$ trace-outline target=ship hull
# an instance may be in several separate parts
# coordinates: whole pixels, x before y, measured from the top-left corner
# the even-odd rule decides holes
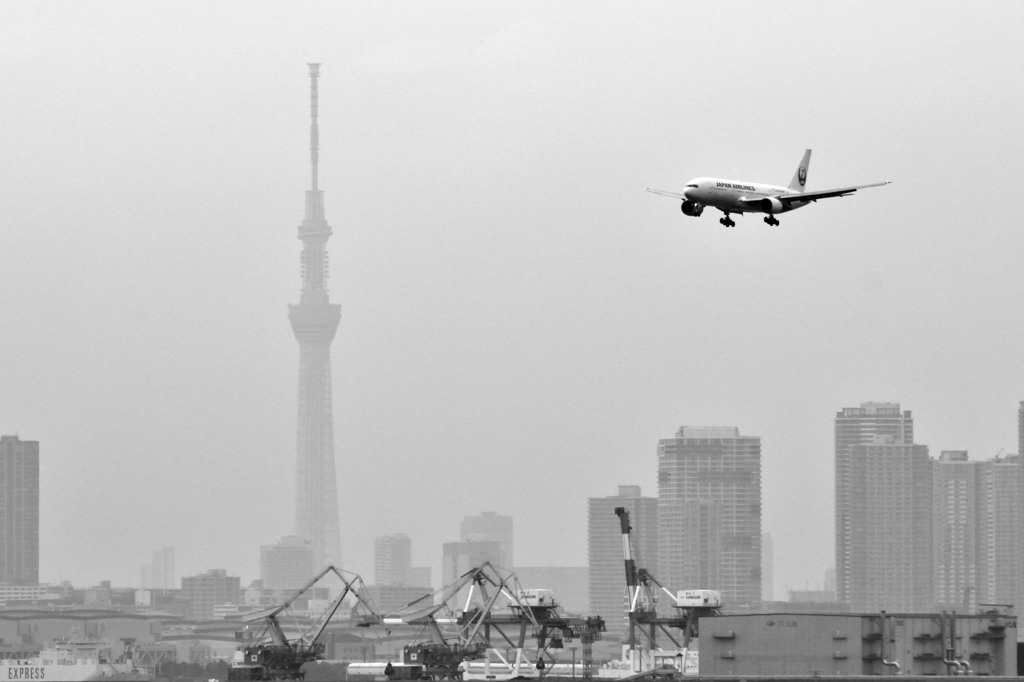
[[[42,664],[29,661],[24,662],[14,661],[1,661],[0,666],[0,682],[20,681],[51,682],[90,682],[96,680],[103,680],[107,682],[148,682],[152,678],[144,672],[132,670],[130,666],[122,664]]]

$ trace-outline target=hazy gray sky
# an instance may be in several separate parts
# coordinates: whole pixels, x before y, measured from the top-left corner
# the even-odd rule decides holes
[[[586,500],[633,482],[656,494],[656,443],[683,425],[734,425],[763,439],[764,527],[775,537],[775,586],[816,587],[833,561],[833,416],[837,409],[867,401],[897,401],[915,413],[917,442],[982,458],[1016,450],[1016,407],[1024,395],[1021,346],[1024,236],[1018,200],[1024,175],[1023,3],[1016,2],[636,2],[508,3],[3,2],[0,11],[0,431],[41,442],[42,472],[42,579],[135,584],[152,548],[173,544],[184,575],[220,566],[248,581],[258,576],[258,548],[292,532],[298,349],[286,316],[300,291],[298,224],[308,183],[308,61],[321,61],[321,177],[331,226],[332,297],[344,310],[334,349],[335,426],[345,568],[372,580],[373,536],[402,531],[413,537],[414,563],[439,566],[441,542],[457,539],[460,518],[486,510],[514,515],[518,565],[583,565],[586,561]],[[748,215],[729,231],[711,213],[687,219],[675,201],[643,192],[646,185],[675,191],[698,174],[786,184],[806,147],[812,148],[811,189],[892,180],[894,184],[784,215],[778,229]]]

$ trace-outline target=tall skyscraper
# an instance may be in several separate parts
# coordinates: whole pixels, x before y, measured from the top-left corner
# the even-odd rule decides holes
[[[866,403],[857,408],[846,408],[835,415],[836,490],[837,600],[849,604],[854,611],[917,611],[933,607],[932,573],[932,469],[927,446],[913,444],[913,424],[910,411],[901,412],[898,403]]]
[[[375,538],[375,548],[374,559],[375,575],[374,584],[380,586],[402,586],[413,585],[410,581],[412,565],[411,560],[411,540],[406,534],[392,534]]]
[[[298,238],[302,241],[301,266],[302,287],[299,304],[289,306],[289,319],[300,349],[297,436],[296,511],[296,534],[312,543],[313,563],[317,570],[329,564],[341,565],[341,552],[334,450],[331,365],[330,350],[341,316],[340,305],[330,303],[328,290],[329,262],[326,242],[333,233],[324,216],[323,191],[318,188],[318,86],[319,64],[308,64],[311,87],[311,116],[310,139],[311,163],[311,189],[306,192],[305,217],[298,229]]]
[[[712,589],[721,591],[724,605],[732,611],[759,608],[762,591],[761,553],[761,446],[759,437],[742,436],[737,427],[696,427],[682,426],[673,438],[659,440],[658,448],[658,513],[661,578],[672,589]]]
[[[663,582],[663,578],[658,570],[658,498],[642,496],[640,485],[620,485],[616,496],[588,498],[588,545],[589,615],[599,615],[605,620],[607,631],[605,639],[611,641],[624,638],[628,635],[627,606],[627,589],[620,519],[615,513],[617,506],[629,511],[635,559],[638,567],[646,568]]]
[[[979,502],[977,498],[979,462],[970,462],[966,451],[942,451],[938,460],[932,460],[933,482],[932,516],[933,532],[933,584],[935,605],[943,609],[962,609],[965,592],[971,593],[975,590],[978,580],[978,553],[979,539],[977,535]]]
[[[513,533],[513,517],[500,515],[494,512],[484,512],[476,516],[464,517],[460,526],[460,540],[464,542],[487,541],[493,541],[498,542],[501,549],[500,558],[496,563],[501,567],[511,570],[513,563],[514,538]]]
[[[0,436],[0,584],[35,585],[39,584],[39,443],[35,441],[21,441],[18,436]]]
[[[873,442],[876,436],[889,436],[895,444],[913,444],[913,422],[910,411],[902,412],[898,403],[869,403],[856,407],[845,408],[835,415],[835,484],[836,600],[843,603],[851,603],[851,573],[853,569],[854,549],[852,545],[851,508],[853,489],[851,478],[851,450],[854,446]]]

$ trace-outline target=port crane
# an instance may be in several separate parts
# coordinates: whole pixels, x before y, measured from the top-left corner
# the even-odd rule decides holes
[[[418,625],[428,634],[422,641],[405,646],[402,667],[395,666],[394,680],[414,676],[436,680],[461,679],[467,664],[491,666],[492,655],[500,660],[493,666],[518,675],[521,667],[536,665],[524,657],[526,640],[529,636],[537,640],[538,664],[545,655],[554,663],[548,649],[562,648],[564,640],[579,636],[584,652],[583,668],[584,678],[593,669],[592,644],[605,629],[601,618],[583,618],[567,617],[560,614],[549,590],[523,590],[513,573],[501,570],[487,562],[468,571],[450,584],[376,619],[368,619],[367,625],[380,624],[385,626]],[[496,636],[516,652],[514,660],[509,662],[493,647],[492,641]],[[538,668],[551,669],[545,663]]]
[[[380,618],[371,604],[362,596],[365,586],[361,577],[356,574],[346,572],[329,565],[280,606],[244,615],[242,621],[248,623],[262,622],[262,626],[251,636],[249,645],[236,655],[236,660],[230,668],[228,678],[230,682],[272,681],[281,680],[302,680],[305,674],[301,669],[303,664],[322,658],[325,647],[320,639],[331,619],[348,596],[352,595],[356,601],[352,615],[362,622]],[[320,615],[297,637],[289,640],[279,619],[298,599],[312,590],[325,578],[332,575],[340,579],[344,586],[340,593]]]
[[[629,627],[628,647],[635,651],[638,631],[646,637],[650,648],[657,648],[656,635],[659,630],[679,649],[687,649],[692,638],[697,635],[700,616],[720,615],[721,598],[718,592],[710,590],[686,590],[673,594],[644,566],[638,566],[634,554],[629,513],[624,507],[617,507],[613,510],[619,519],[622,538],[628,600],[627,610]],[[678,611],[678,615],[660,617],[657,612],[658,589],[667,595],[673,605]],[[682,636],[678,641],[672,630],[681,630]]]
[[[382,615],[377,622],[386,626],[406,625],[419,626],[426,635],[421,642],[410,644],[405,649],[403,658],[406,665],[422,666],[422,675],[430,679],[461,679],[460,663],[482,657],[489,647],[492,612],[498,605],[517,601],[514,574],[504,575],[488,561],[466,572],[455,581],[400,608]],[[525,617],[534,626],[540,625],[527,608]],[[375,624],[372,619],[365,624]]]

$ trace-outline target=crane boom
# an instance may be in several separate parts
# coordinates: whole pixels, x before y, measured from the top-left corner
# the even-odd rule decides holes
[[[322,657],[324,646],[319,641],[330,621],[347,597],[353,594],[357,603],[355,608],[363,607],[369,614],[363,622],[381,622],[381,617],[362,596],[363,580],[354,573],[350,579],[333,565],[329,565],[279,606],[245,615],[242,619],[246,623],[260,621],[264,622],[264,630],[252,640],[253,644],[245,647],[243,660],[236,662],[229,671],[229,681],[240,682],[254,680],[301,680],[304,674],[301,670],[302,664]],[[340,579],[345,587],[324,612],[317,616],[306,630],[293,640],[289,640],[280,623],[279,616],[303,595],[307,593],[325,577],[332,574]]]

